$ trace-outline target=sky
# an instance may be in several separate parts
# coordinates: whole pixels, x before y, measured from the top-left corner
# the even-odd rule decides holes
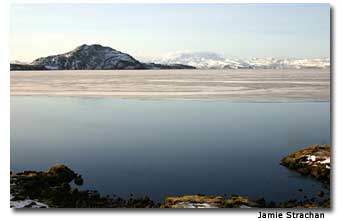
[[[155,58],[171,53],[183,51],[190,52],[214,52],[230,58],[272,57],[285,58],[330,58],[330,6],[326,4],[12,4],[10,18],[10,59],[29,62],[39,57],[63,53],[69,51],[82,44],[101,44],[129,54],[137,58]]]

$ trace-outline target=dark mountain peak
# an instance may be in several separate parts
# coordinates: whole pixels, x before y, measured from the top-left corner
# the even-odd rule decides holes
[[[33,69],[50,70],[105,70],[128,69],[183,69],[194,68],[189,66],[183,65],[170,65],[148,64],[141,63],[130,55],[114,49],[110,47],[100,45],[101,44],[83,44],[68,52],[61,54],[38,58],[31,63],[26,65],[11,64],[11,70],[23,70],[27,68],[27,70]]]
[[[35,60],[30,64],[34,65],[38,65],[47,67],[48,69],[63,70],[99,70],[122,69],[144,69],[143,64],[142,64],[131,56],[125,53],[123,53],[114,49],[97,44],[88,45],[84,44],[77,47],[73,50],[66,53],[57,55],[39,58]]]
[[[83,44],[79,46],[74,49],[73,51],[91,50],[107,50],[118,51],[112,48],[107,46],[103,46],[99,44],[89,44],[91,45],[85,44]]]
[[[93,53],[107,53],[111,52],[116,53],[120,53],[125,54],[107,46],[103,46],[99,44],[94,44],[86,45],[88,44],[83,44],[79,46],[75,48],[75,49],[65,53],[65,54],[62,55],[71,56],[75,54],[80,54],[84,53],[86,56]],[[134,58],[130,56],[132,59]]]

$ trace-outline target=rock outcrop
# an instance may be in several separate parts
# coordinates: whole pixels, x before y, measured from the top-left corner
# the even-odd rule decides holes
[[[290,169],[298,172],[304,175],[310,175],[319,180],[325,183],[330,183],[330,145],[313,145],[300,150],[294,153],[287,156],[281,160],[281,165],[285,166]]]
[[[189,195],[185,196],[175,197],[170,197],[166,198],[165,203],[165,208],[222,208],[224,203],[224,197],[220,196],[215,196],[195,195]]]
[[[58,164],[53,166],[46,172],[26,171],[18,173],[11,173],[10,178],[11,186],[10,190],[11,196],[10,206],[14,208],[147,208],[160,207],[160,205],[155,203],[147,196],[136,198],[130,198],[126,200],[118,197],[101,196],[97,191],[81,190],[70,187],[70,182],[74,181],[76,185],[82,185],[83,181],[82,177],[66,166],[62,164]]]
[[[250,208],[330,208],[330,198],[319,200],[315,200],[307,199],[303,201],[293,199],[283,202],[276,203],[272,201],[267,201],[263,198],[259,198],[252,200],[247,197],[242,196],[238,195],[233,195],[226,199],[222,196],[191,195],[187,195],[188,196],[167,197],[165,201],[165,205],[162,205],[163,208],[175,208],[177,209],[182,208],[186,209],[191,208]]]

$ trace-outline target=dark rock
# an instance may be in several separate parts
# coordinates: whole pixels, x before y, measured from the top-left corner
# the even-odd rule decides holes
[[[12,201],[31,199],[36,199],[40,202],[47,204],[49,207],[68,208],[153,208],[157,205],[147,196],[140,198],[125,200],[119,197],[110,198],[109,196],[103,197],[95,190],[88,190],[80,191],[76,188],[71,188],[70,183],[73,179],[76,184],[84,183],[82,177],[63,164],[58,164],[51,167],[48,172],[25,171],[11,176],[11,189]]]
[[[76,173],[69,168],[63,164],[55,164],[57,165],[53,165],[46,174],[46,176],[50,178],[49,182],[55,184],[59,185],[57,184],[69,183],[76,178]]]
[[[25,64],[17,64],[11,63],[10,65],[10,69],[11,71],[15,71],[32,70],[50,70],[48,69],[43,65],[39,65]]]
[[[324,196],[324,192],[323,191],[319,191],[317,194],[318,197],[323,197]]]
[[[75,177],[77,178],[74,179],[74,182],[75,184],[80,186],[83,185],[83,181],[84,182],[82,177],[83,176],[79,175]]]
[[[258,198],[254,200],[256,204],[260,205],[258,206],[261,207],[265,207],[266,205],[266,201],[263,197],[259,197],[261,198]]]
[[[192,66],[180,64],[163,64],[149,63],[145,63],[143,64],[145,69],[195,69],[197,68]]]
[[[234,195],[232,196],[224,202],[224,207],[229,208],[240,208],[241,206],[252,207],[262,207],[256,202],[252,201],[246,197]],[[265,202],[263,202],[261,203],[265,204]],[[260,199],[259,200],[260,202]]]

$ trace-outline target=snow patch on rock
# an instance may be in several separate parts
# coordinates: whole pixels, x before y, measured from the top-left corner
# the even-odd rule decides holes
[[[35,200],[28,199],[24,200],[14,200],[14,196],[12,195],[11,194],[10,207],[13,208],[44,208],[48,208],[50,207],[46,204],[39,202]]]

